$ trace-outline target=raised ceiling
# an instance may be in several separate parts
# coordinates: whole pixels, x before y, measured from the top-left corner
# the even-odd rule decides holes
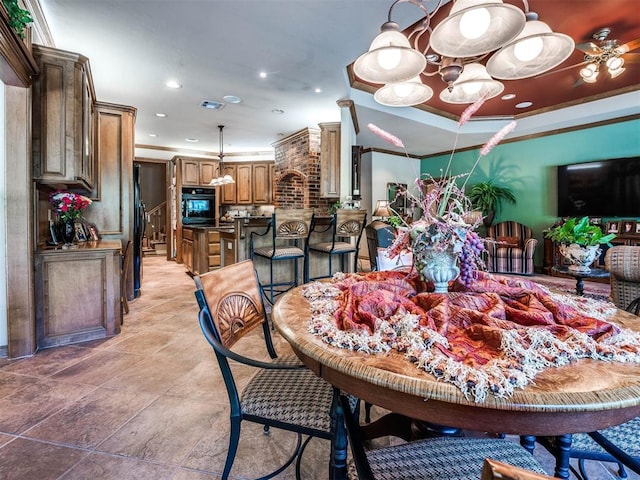
[[[377,105],[370,93],[351,87],[346,67],[365,51],[387,17],[392,0],[182,0],[178,1],[156,0],[40,0],[56,47],[81,53],[90,59],[97,97],[101,101],[136,106],[136,155],[169,159],[178,152],[195,155],[218,151],[218,125],[225,124],[225,154],[272,151],[272,144],[287,135],[307,127],[317,128],[319,122],[340,121],[341,113],[337,99],[352,98],[360,127],[357,142],[365,147],[391,149],[390,145],[371,134],[365,126],[369,121],[400,136],[411,153],[425,155],[450,149],[457,132],[454,119],[465,107],[440,104],[435,98],[422,110],[411,108],[394,109]],[[536,79],[508,82],[505,92],[516,91],[518,101],[533,100],[532,110],[543,113],[522,118],[513,136],[527,135],[640,113],[638,65],[626,64],[628,70],[612,81],[601,74],[596,84],[577,85],[578,67]],[[569,34],[578,43],[589,39],[593,32],[602,27],[611,27],[611,37],[624,42],[640,37],[637,0],[529,0],[529,6],[554,30]],[[467,126],[457,143],[461,147],[483,143],[496,129],[494,122],[486,121]],[[524,115],[531,111],[513,111],[514,103],[493,99],[484,105],[479,115]],[[415,6],[405,2],[396,9],[395,19],[403,28],[415,22],[420,12]],[[227,104],[221,111],[200,108],[202,100],[221,101],[228,93],[242,98],[241,104]],[[168,90],[163,83],[172,77],[184,85],[180,90]],[[582,54],[576,51],[565,64],[570,65],[582,61]],[[431,80],[437,93],[445,86],[437,77]],[[266,80],[258,77],[260,69],[268,73]],[[156,111],[168,114],[166,118],[155,117]],[[185,138],[197,138],[199,143],[188,143]],[[630,88],[635,92],[618,95]],[[577,105],[562,109],[569,102]],[[284,114],[272,113],[280,108]]]
[[[482,116],[526,116],[614,95],[638,89],[640,78],[640,12],[636,1],[569,0],[555,1],[529,1],[530,10],[538,13],[540,21],[547,23],[554,32],[564,33],[574,39],[576,45],[586,42],[600,43],[592,36],[597,31],[608,27],[611,31],[606,40],[618,40],[619,46],[628,42],[633,50],[623,55],[625,71],[618,77],[612,78],[605,71],[601,71],[595,83],[584,83],[578,71],[585,65],[585,54],[577,48],[565,62],[550,71],[532,78],[512,81],[503,81],[505,88],[501,95],[485,102],[480,112]],[[439,93],[447,87],[437,72],[437,65],[429,65],[421,79],[434,90],[433,98],[419,107],[430,112],[457,119],[467,105],[446,103],[439,99]],[[378,86],[360,81],[350,69],[350,78],[353,86],[369,92],[374,92]],[[447,15],[450,9],[448,5],[439,10],[430,22],[433,27]],[[523,9],[523,2],[514,0],[504,1]],[[520,102],[531,102],[531,106],[524,108],[515,108]],[[420,50],[424,50],[428,36],[421,37]],[[514,97],[504,101],[500,97],[512,93]],[[490,54],[480,61],[486,63]],[[408,32],[413,28],[409,27],[404,31]],[[416,8],[416,16],[421,12]]]

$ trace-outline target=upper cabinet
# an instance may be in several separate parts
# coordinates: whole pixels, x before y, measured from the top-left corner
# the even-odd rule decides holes
[[[245,162],[229,163],[225,162],[224,173],[230,174],[235,180],[235,184],[224,185],[222,188],[221,204],[234,205],[247,205],[272,204],[272,185],[273,168],[274,162]]]
[[[320,193],[321,197],[330,198],[340,197],[340,158],[341,136],[341,125],[338,121],[328,123],[320,123],[321,135],[320,179]]]
[[[94,110],[95,94],[88,59],[82,55],[33,44],[33,53],[41,73],[33,83],[33,143],[32,147],[34,179],[38,182],[68,188],[81,188],[89,192],[94,189],[96,170],[92,146],[94,133]]]
[[[218,162],[216,161],[201,160],[196,158],[180,158],[181,165],[182,179],[181,184],[185,186],[209,186],[212,179],[218,176]]]

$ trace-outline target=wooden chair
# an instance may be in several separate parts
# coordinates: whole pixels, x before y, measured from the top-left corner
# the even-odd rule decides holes
[[[345,257],[350,254],[354,255],[353,273],[357,271],[358,255],[361,236],[365,228],[366,220],[366,210],[344,209],[339,209],[333,216],[330,224],[324,229],[312,227],[308,241],[308,252],[314,252],[328,255],[328,274],[321,277],[315,277],[312,279],[330,277],[332,274],[332,260],[333,256],[339,256],[341,263],[341,270],[345,272]],[[312,242],[312,237],[314,233],[326,233],[331,231],[331,241]],[[307,261],[307,269],[305,273],[305,282],[311,280],[309,273],[309,267]]]
[[[611,295],[613,303],[620,309],[628,309],[633,302],[640,297],[640,246],[631,246],[619,245],[609,248],[606,252],[604,261],[605,267],[610,273]],[[637,315],[638,302],[636,302],[632,311]]]
[[[306,272],[308,257],[306,252],[305,243],[310,232],[313,219],[313,209],[286,209],[276,208],[267,229],[263,233],[252,232],[250,236],[250,259],[255,260],[257,256],[269,260],[269,270],[270,274],[268,283],[260,282],[263,287],[268,286],[270,294],[269,299],[273,304],[275,295],[282,293],[299,284],[299,278],[297,260],[303,259],[303,272]],[[294,260],[294,275],[292,281],[274,281],[274,261]],[[271,232],[271,240],[267,246],[257,246],[256,243],[259,237],[264,237]]]
[[[555,478],[549,476],[537,473],[527,470],[505,463],[496,461],[490,458],[486,458],[483,465],[482,475],[480,480],[552,480]]]
[[[454,478],[458,480],[478,480],[481,476],[484,460],[489,457],[536,473],[545,474],[543,468],[532,455],[516,443],[502,439],[450,437],[432,438],[404,443],[399,445],[367,450],[361,429],[355,412],[350,408],[348,399],[341,397],[341,402],[354,465],[360,480],[437,480]]]
[[[487,229],[487,235],[485,245],[488,257],[487,264],[488,270],[493,273],[512,273],[532,275],[534,271],[533,255],[538,241],[532,237],[532,231],[529,227],[514,221],[504,221],[492,226]]]
[[[230,440],[222,480],[228,479],[234,461],[239,441],[242,420],[263,424],[266,433],[271,426],[299,434],[296,449],[282,467],[260,478],[265,479],[276,477],[296,460],[296,476],[300,479],[300,464],[305,448],[312,437],[330,438],[330,411],[333,394],[332,387],[309,370],[294,356],[278,358],[273,345],[257,278],[252,261],[248,260],[194,277],[197,286],[196,297],[200,308],[199,321],[204,336],[214,350],[223,378],[230,402]],[[233,349],[237,341],[261,326],[266,349],[272,360],[266,362],[244,356]],[[248,382],[241,396],[228,360],[255,368],[258,373]],[[302,435],[309,436],[303,443]]]

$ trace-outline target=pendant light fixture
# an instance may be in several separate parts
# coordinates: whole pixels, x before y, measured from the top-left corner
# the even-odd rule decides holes
[[[464,66],[463,70],[458,79],[440,93],[440,99],[445,102],[456,104],[468,104],[473,103],[482,97],[489,99],[499,95],[504,89],[504,85],[500,82],[495,80],[488,74],[484,65],[477,63],[471,63]]]
[[[211,180],[210,185],[217,186],[236,183],[232,176],[228,174],[222,175],[224,171],[224,164],[223,141],[223,133],[224,125],[218,125],[219,131],[219,170],[220,176],[217,177]]]

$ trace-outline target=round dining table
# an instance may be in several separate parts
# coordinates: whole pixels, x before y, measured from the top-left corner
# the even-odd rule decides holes
[[[529,385],[507,397],[488,396],[480,403],[468,398],[454,385],[437,379],[432,375],[418,368],[400,353],[369,354],[331,346],[307,329],[311,314],[309,302],[302,294],[301,286],[281,296],[272,309],[273,325],[304,364],[316,374],[337,388],[364,401],[410,418],[441,425],[476,431],[519,435],[523,438],[535,439],[535,436],[560,436],[564,445],[556,459],[556,477],[569,478],[569,458],[567,446],[573,433],[599,430],[628,421],[640,414],[640,364],[597,361],[589,359],[580,360],[565,366],[542,370]],[[619,309],[614,318],[609,320],[624,328],[640,332],[640,318]],[[529,449],[534,449],[530,440]]]

